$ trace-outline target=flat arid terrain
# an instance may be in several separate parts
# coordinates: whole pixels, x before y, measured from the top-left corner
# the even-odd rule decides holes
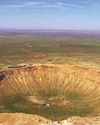
[[[9,67],[14,65],[15,66],[19,64],[30,64],[37,63],[60,64],[72,64],[79,65],[88,66],[96,68],[100,68],[100,37],[98,34],[84,33],[76,33],[76,34],[72,32],[41,32],[25,33],[11,33],[7,32],[9,33],[1,33],[0,38],[0,68],[2,68]]]
[[[32,32],[31,34],[23,33],[4,33],[0,34],[0,125],[100,125],[100,36],[97,34],[86,33],[82,33],[62,32]]]

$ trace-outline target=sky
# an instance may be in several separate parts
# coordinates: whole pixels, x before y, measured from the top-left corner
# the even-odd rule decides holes
[[[60,30],[58,29],[71,30],[100,30],[100,0],[0,0],[0,29],[53,29]]]

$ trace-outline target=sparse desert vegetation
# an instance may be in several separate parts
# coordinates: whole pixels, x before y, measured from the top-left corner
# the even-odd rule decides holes
[[[62,64],[71,64],[87,66],[100,68],[99,63],[100,65],[100,38],[99,36],[77,35],[78,36],[72,35],[74,34],[69,35],[66,33],[34,33],[30,35],[16,35],[16,34],[0,35],[0,67],[1,69],[12,65],[16,66],[16,65],[24,63],[28,64],[33,63],[39,63]]]

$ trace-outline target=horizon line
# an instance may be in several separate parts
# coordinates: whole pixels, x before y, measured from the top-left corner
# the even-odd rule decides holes
[[[4,30],[4,31],[8,30],[11,31],[15,31],[13,30],[18,31],[16,30],[23,31],[23,30],[26,31],[100,31],[100,29],[58,29],[54,28],[56,29],[46,28],[42,29],[44,28],[40,29],[36,28],[0,28],[0,31]]]

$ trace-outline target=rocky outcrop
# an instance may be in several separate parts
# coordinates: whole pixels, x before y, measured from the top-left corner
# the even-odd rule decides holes
[[[2,114],[1,112],[0,117],[0,125],[37,125],[49,123],[49,120],[46,119],[35,115],[31,116],[33,115],[31,115],[20,113],[21,114],[15,113],[16,114],[12,113],[13,114],[9,113],[4,113]]]
[[[2,113],[4,114],[0,114],[0,125],[100,125],[100,117],[87,117],[89,118],[83,117],[85,118],[77,117],[72,117],[62,121],[54,121],[48,120],[39,116],[33,115],[24,114],[20,113],[21,114],[17,113],[13,114],[9,113]]]

